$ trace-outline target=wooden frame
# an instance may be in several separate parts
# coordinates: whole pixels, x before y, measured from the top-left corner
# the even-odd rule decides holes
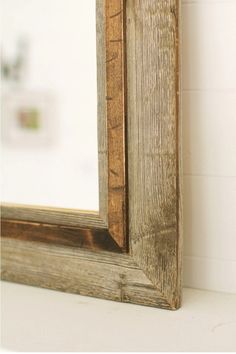
[[[180,140],[179,98],[179,0],[97,0],[98,83],[98,91],[100,202],[100,213],[43,208],[32,208],[25,206],[4,205],[2,209],[2,279],[108,299],[172,309],[179,308],[181,299],[181,243]]]

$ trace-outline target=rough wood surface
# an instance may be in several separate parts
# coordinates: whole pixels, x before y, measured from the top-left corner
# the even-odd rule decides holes
[[[33,222],[28,222],[12,220],[4,220],[3,218],[1,225],[1,230],[3,237],[12,238],[24,241],[36,241],[40,242],[60,245],[95,250],[103,250],[117,252],[121,252],[120,248],[113,239],[106,228],[98,228],[100,229],[86,227],[82,228],[51,224],[44,224]]]
[[[14,281],[21,283],[75,293],[118,301],[155,306],[169,309],[169,305],[166,301],[136,265],[128,255],[113,254],[112,252],[92,252],[74,248],[40,244],[41,243],[21,242],[18,240],[6,238],[2,240],[2,279]]]
[[[124,248],[126,244],[127,226],[126,220],[127,216],[127,204],[126,165],[126,148],[125,144],[126,138],[126,102],[125,57],[125,22],[125,0],[105,0],[106,11],[106,88],[108,136],[108,227],[110,232],[120,247]]]
[[[179,306],[181,277],[180,236],[179,225],[181,224],[180,215],[179,168],[179,122],[178,87],[179,83],[178,72],[178,40],[179,36],[178,15],[179,0],[162,1],[146,0],[127,0],[127,24],[128,98],[128,145],[129,179],[129,224],[131,255],[152,282],[173,306]]]

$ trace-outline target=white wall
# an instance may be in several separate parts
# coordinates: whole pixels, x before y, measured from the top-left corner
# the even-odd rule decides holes
[[[183,102],[184,195],[184,282],[186,286],[236,293],[236,0],[182,0],[182,10],[183,34],[182,38]]]

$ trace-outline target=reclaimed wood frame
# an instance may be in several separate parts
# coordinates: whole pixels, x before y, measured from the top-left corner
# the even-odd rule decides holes
[[[178,309],[181,303],[182,255],[181,172],[181,135],[179,83],[179,0],[97,0],[98,99],[99,173],[100,213],[13,205],[2,205],[2,279],[21,283],[114,300],[171,309]]]

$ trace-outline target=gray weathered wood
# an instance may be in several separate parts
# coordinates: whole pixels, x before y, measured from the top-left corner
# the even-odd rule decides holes
[[[92,252],[68,247],[48,246],[39,243],[23,242],[16,240],[7,238],[3,240],[2,247],[3,256],[2,263],[2,279],[14,281],[21,283],[85,295],[103,298],[111,300],[127,302],[169,308],[169,304],[166,301],[136,265],[128,255],[124,255],[114,254],[110,252]]]
[[[170,304],[178,306],[180,299],[181,267],[179,226],[180,222],[179,163],[179,128],[178,87],[179,83],[178,74],[178,1],[127,0],[127,48],[128,58],[127,62],[128,84],[128,109],[129,125],[128,130],[129,192],[129,211],[130,243],[132,256],[151,281],[159,288]]]

